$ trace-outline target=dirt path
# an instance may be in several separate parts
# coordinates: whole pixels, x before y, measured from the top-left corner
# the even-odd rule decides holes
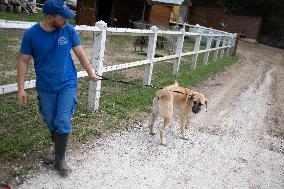
[[[208,110],[192,116],[189,130],[187,131],[188,141],[182,140],[177,122],[173,122],[167,132],[166,138],[167,146],[159,146],[159,135],[149,136],[147,126],[147,120],[119,133],[110,134],[93,143],[89,143],[79,152],[68,158],[74,172],[66,179],[61,179],[53,170],[47,169],[31,174],[29,179],[18,188],[133,188],[242,188],[284,188],[284,64],[284,52],[280,50],[261,45],[256,45],[240,42],[238,53],[240,57],[239,62],[228,69],[223,73],[212,78],[196,88],[207,95],[209,102]],[[160,122],[156,128],[157,133]]]

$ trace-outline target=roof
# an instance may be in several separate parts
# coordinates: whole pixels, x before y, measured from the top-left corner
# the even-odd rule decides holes
[[[183,5],[181,4],[186,3],[187,5],[188,1],[190,2],[190,0],[151,0],[147,0],[149,4],[160,4],[175,5]]]

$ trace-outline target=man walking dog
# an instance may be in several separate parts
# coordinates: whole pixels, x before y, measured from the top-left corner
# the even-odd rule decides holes
[[[18,100],[22,106],[26,106],[27,102],[27,96],[24,87],[25,78],[27,74],[27,70],[29,62],[32,56],[34,60],[34,66],[36,74],[36,88],[38,96],[38,100],[39,110],[51,134],[52,141],[55,143],[55,152],[44,161],[47,163],[54,163],[54,167],[62,176],[66,176],[71,170],[65,161],[65,154],[69,135],[71,131],[71,121],[77,102],[77,73],[70,52],[72,49],[83,67],[92,81],[96,81],[100,78],[93,73],[90,63],[87,58],[84,50],[80,43],[80,39],[72,25],[68,24],[68,19],[74,18],[75,14],[65,5],[63,0],[47,0],[42,7],[43,12],[45,16],[44,20],[36,24],[27,30],[24,34],[21,46],[21,53],[17,67],[18,83]]]

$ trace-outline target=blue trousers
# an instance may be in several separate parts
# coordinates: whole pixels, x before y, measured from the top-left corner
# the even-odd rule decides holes
[[[44,121],[47,125],[50,132],[54,132],[58,134],[65,134],[70,133],[72,129],[71,124],[71,119],[75,111],[75,110],[77,103],[77,88],[65,88],[65,89],[58,91],[47,92],[45,91],[37,91],[38,95],[38,104],[39,110],[42,116]]]

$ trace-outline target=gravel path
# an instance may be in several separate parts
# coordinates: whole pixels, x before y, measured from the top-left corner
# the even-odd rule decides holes
[[[47,168],[29,174],[27,179],[19,188],[45,188],[49,189],[56,188],[137,188],[225,188],[284,188],[284,120],[283,116],[284,108],[284,52],[280,50],[261,45],[256,45],[240,42],[238,53],[240,57],[239,61],[221,74],[213,77],[196,88],[199,91],[205,93],[209,102],[208,109],[192,117],[187,135],[189,140],[185,141],[180,138],[180,131],[177,121],[172,122],[166,133],[166,147],[159,145],[159,135],[152,136],[148,135],[148,119],[120,132],[109,134],[96,141],[91,142],[79,151],[68,156],[68,162],[74,170],[68,178],[62,179],[51,169]],[[162,122],[158,122],[155,129],[157,133]]]

